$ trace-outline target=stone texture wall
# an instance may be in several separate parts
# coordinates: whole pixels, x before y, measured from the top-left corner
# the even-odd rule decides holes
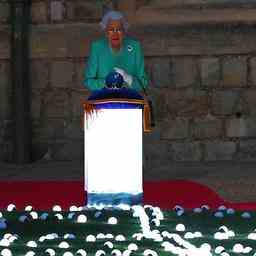
[[[10,27],[9,23],[10,23],[9,17],[10,13],[9,6],[8,2],[0,1],[0,161],[11,161],[12,154],[13,150],[12,137],[12,129],[13,125],[11,111],[12,113],[11,102],[11,98],[12,94],[10,78],[10,54],[9,56],[10,48]]]
[[[83,160],[83,131],[81,127],[81,101],[90,93],[81,85],[90,42],[101,35],[98,24],[105,9],[116,7],[126,12],[131,24],[130,35],[141,41],[144,50],[146,69],[150,77],[149,94],[153,101],[156,126],[151,134],[144,134],[144,152],[145,168],[153,170],[168,169],[174,161],[205,161],[228,160],[256,161],[256,54],[255,1],[218,1],[218,6],[212,1],[189,0],[185,1],[172,1],[150,0],[109,1],[69,0],[33,0],[32,5],[30,52],[31,62],[33,135],[33,159],[68,160]],[[8,140],[7,126],[11,124],[10,107],[8,97],[10,90],[9,80],[8,9],[6,3],[0,3],[0,73],[1,97],[0,106],[1,130],[0,143]],[[4,149],[6,153],[12,147],[6,141]],[[8,154],[0,153],[8,160]],[[148,15],[153,14],[154,19]]]
[[[150,56],[147,60],[147,69],[150,74],[152,83],[150,93],[154,103],[157,122],[157,128],[153,133],[145,136],[146,168],[168,169],[173,161],[210,161],[227,160],[256,161],[256,155],[255,138],[256,134],[255,103],[256,84],[255,77],[255,47],[252,43],[255,39],[255,28],[246,26],[227,26],[220,25],[215,26],[184,28],[180,29],[176,27],[164,32],[158,34],[155,51],[159,51],[159,56]],[[170,53],[164,56],[165,51]],[[150,33],[152,37],[157,36]]]

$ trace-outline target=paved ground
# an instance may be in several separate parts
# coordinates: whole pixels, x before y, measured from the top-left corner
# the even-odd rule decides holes
[[[162,180],[166,179],[170,180],[177,179],[182,179],[195,181],[208,186],[218,193],[222,197],[227,200],[235,202],[256,202],[256,162],[243,162],[245,163],[231,161],[233,162],[226,162],[196,163],[173,163],[169,170],[148,171],[144,169],[144,180]],[[83,170],[84,172],[83,162],[74,162],[70,161],[64,162],[43,161],[19,166],[14,164],[0,163],[0,180],[3,181],[34,180],[83,180]]]

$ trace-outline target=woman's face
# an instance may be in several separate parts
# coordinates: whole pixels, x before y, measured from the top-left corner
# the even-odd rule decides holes
[[[108,24],[106,31],[107,37],[110,44],[113,49],[120,49],[121,47],[124,35],[124,31],[123,29],[122,22],[119,20],[111,20]]]

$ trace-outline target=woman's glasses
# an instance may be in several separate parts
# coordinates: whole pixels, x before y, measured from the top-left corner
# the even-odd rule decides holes
[[[107,30],[109,34],[110,33],[122,33],[123,31],[123,29],[121,28],[111,28]]]

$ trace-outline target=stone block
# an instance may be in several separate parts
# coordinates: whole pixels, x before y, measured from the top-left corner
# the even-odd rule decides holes
[[[2,59],[6,59],[10,58],[10,46],[11,32],[10,28],[8,28],[0,27],[0,60]]]
[[[52,152],[52,156],[53,160],[58,161],[64,161],[77,160],[82,161],[84,158],[84,145],[83,140],[70,140],[66,141],[56,141],[52,146],[51,144]]]
[[[256,57],[254,57],[250,59],[250,75],[249,80],[250,78],[250,83],[255,86],[256,86]]]
[[[81,140],[83,141],[84,136],[84,132],[81,126],[81,121],[76,119],[65,123],[64,131],[64,135],[65,139],[77,140]]]
[[[250,114],[251,115],[255,115],[256,113],[256,106],[255,102],[256,96],[256,90],[254,89],[247,89],[243,91],[243,97],[246,103],[246,105]]]
[[[4,155],[4,146],[3,142],[0,142],[0,160],[1,162],[4,161],[5,156]]]
[[[236,159],[240,161],[255,161],[256,159],[256,140],[254,139],[250,140],[240,141],[239,147],[238,151],[236,155]]]
[[[196,89],[188,88],[184,90],[169,90],[167,95],[168,101],[168,106],[169,112],[171,112],[175,113],[180,116],[186,116],[193,117],[206,115],[208,111],[209,106],[208,105],[208,96],[206,92],[206,91]]]
[[[31,30],[31,51],[32,57],[36,58],[40,57],[59,58],[72,58],[70,57],[83,58],[88,56],[91,42],[96,39],[103,35],[100,29],[99,24],[95,23],[91,24],[85,23],[66,23],[64,27],[63,24],[58,24],[46,26],[33,26]]]
[[[30,41],[30,57],[33,58],[45,58],[49,57],[49,46],[51,42],[49,40],[49,33],[48,29],[43,28],[39,26],[33,26],[31,30]]]
[[[51,21],[59,21],[63,20],[64,16],[64,10],[65,12],[63,1],[51,1],[50,6],[50,13]]]
[[[42,23],[46,23],[48,18],[47,17],[48,15],[47,10],[46,1],[40,1],[38,2],[32,2],[31,11],[31,15],[32,23],[40,24]]]
[[[245,131],[246,137],[251,138],[256,138],[256,118],[254,117],[247,117],[249,118],[245,118],[244,121]]]
[[[197,87],[199,83],[199,79],[197,63],[196,59],[192,58],[176,58],[172,60],[172,70],[174,83],[177,88],[190,87]]]
[[[237,99],[234,105],[233,110],[233,114],[234,114],[238,117],[240,117],[242,115],[248,115],[249,113],[249,108],[244,96],[245,89],[244,91],[244,88],[241,92],[240,96]]]
[[[73,119],[77,119],[81,121],[82,121],[83,116],[84,112],[82,104],[88,97],[90,93],[89,90],[85,89],[82,89],[78,91],[73,91],[72,94],[71,105],[72,103],[72,117]]]
[[[10,91],[10,90],[9,86],[11,85],[11,81],[9,80],[11,80],[10,67],[10,63],[5,61],[1,61],[3,62],[0,62],[0,78],[1,76],[0,83],[0,90],[4,90],[0,92],[7,91],[5,92]]]
[[[0,153],[0,157],[1,157],[0,161],[6,162],[9,163],[13,163],[14,159],[14,145],[12,141],[10,140],[8,141],[6,141],[2,143]]]
[[[160,87],[166,87],[173,86],[171,70],[171,66],[170,59],[166,58],[156,58],[153,60],[152,71],[152,82],[153,86]]]
[[[32,123],[32,136],[33,140],[53,140],[64,139],[64,132],[65,120],[63,119],[45,119],[47,118],[40,120],[34,120]]]
[[[42,95],[43,99],[42,106],[42,117],[49,118],[64,118],[69,119],[71,114],[70,99],[69,95],[66,91],[62,90],[58,90],[54,89],[56,90],[49,90],[45,92],[46,93]]]
[[[243,118],[233,118],[231,119],[227,119],[226,122],[225,128],[226,132],[226,136],[229,137],[244,137],[248,136],[247,125],[247,123],[245,119]]]
[[[49,64],[47,61],[43,60],[31,60],[30,65],[31,73],[30,71],[31,79],[31,83],[32,89],[41,89],[46,87],[49,81]]]
[[[47,154],[49,146],[48,144],[48,140],[42,140],[34,139],[32,142],[32,152],[31,159],[32,157],[32,162],[35,162],[39,160],[43,160],[41,159]]]
[[[154,59],[155,58],[151,58],[144,56],[144,65],[145,73],[147,74],[149,82],[148,87],[154,87],[153,79]]]
[[[74,65],[73,62],[69,61],[56,61],[51,63],[51,76],[50,74],[51,81],[51,86],[54,87],[71,87],[73,82],[74,69]]]
[[[197,57],[200,56],[234,55],[249,54],[256,51],[256,47],[255,43],[256,37],[255,32],[253,27],[233,26],[228,27],[226,26],[208,26],[207,24],[200,26],[192,26],[187,23],[186,26],[174,26],[173,23],[170,27],[167,23],[155,24],[152,20],[147,24],[139,24],[136,20],[136,25],[131,31],[133,35],[140,39],[143,44],[146,56],[156,57],[163,56],[193,56]],[[167,19],[170,21],[170,17],[166,15]],[[137,11],[136,16],[138,17],[139,13]],[[150,15],[147,19],[151,19]],[[176,11],[172,10],[174,14]]]
[[[234,90],[228,90],[222,91],[224,90],[217,90],[219,91],[214,91],[212,97],[211,102],[212,112],[217,115],[231,115],[233,112],[234,107],[239,97],[239,92]]]
[[[223,135],[222,126],[222,122],[221,120],[210,115],[209,115],[204,118],[195,118],[193,123],[192,126],[192,136],[197,139],[216,138],[217,138]]]
[[[220,68],[219,59],[217,58],[202,58],[200,64],[201,62],[201,81],[203,86],[210,87],[214,86],[214,87],[219,85],[220,77]]]
[[[225,87],[242,87],[246,85],[247,83],[247,61],[246,57],[236,56],[238,57],[234,57],[226,58],[223,61],[223,68],[222,72],[223,76],[222,81],[222,85]]]
[[[176,143],[172,143],[172,149],[173,159],[176,161],[200,161],[202,157],[202,153],[200,143],[198,142],[174,142]]]
[[[161,124],[160,126],[161,128],[161,139],[183,139],[188,137],[189,133],[189,120],[184,118],[177,118],[173,120],[169,119]]]
[[[205,161],[210,161],[229,160],[233,160],[234,156],[234,155],[236,152],[236,143],[234,142],[226,141],[228,142],[220,141],[218,142],[205,142]]]
[[[2,123],[4,123],[1,119],[0,124],[0,143],[1,145],[4,141],[4,132],[5,134],[4,128],[4,124]]]
[[[155,140],[149,144],[146,140],[143,145],[143,163],[144,171],[148,171],[152,170],[158,172],[156,171],[164,170],[168,171],[173,160],[173,156],[171,148],[171,143],[161,140]]]
[[[85,71],[86,67],[86,65],[87,61],[85,59],[84,61],[75,63],[75,71],[76,75],[75,80],[75,87],[77,88],[81,88],[79,89],[85,88],[85,85],[83,84]]]
[[[31,104],[31,113],[32,119],[39,119],[41,116],[41,110],[42,98],[40,92],[39,92],[35,90],[32,91]]]
[[[72,55],[82,58],[89,56],[89,51],[92,40],[93,41],[100,38],[103,34],[100,27],[98,23],[94,24],[87,24],[87,26],[81,26],[73,29],[73,34],[75,34],[72,39],[71,37],[69,46],[72,51]],[[78,39],[76,42],[76,38]]]
[[[70,40],[76,40],[77,46],[79,45],[78,37],[73,35],[73,31],[72,28],[57,27],[53,27],[49,29],[48,34],[48,40],[49,44],[48,49],[48,56],[52,58],[66,58],[73,55],[69,48],[69,44]]]
[[[10,8],[9,3],[0,3],[0,22],[3,22],[4,23],[8,21],[10,14]]]
[[[73,23],[71,24],[67,24],[64,26],[61,24],[56,24],[53,26],[34,26],[31,28],[30,45],[30,54],[32,58],[69,58],[73,57],[82,58],[88,56],[91,42],[92,41],[98,38],[103,35],[98,24],[89,24]],[[1,29],[0,31],[0,38],[1,40]],[[0,41],[0,48],[2,42]]]
[[[110,10],[116,9],[116,8],[118,4],[116,1],[110,0],[102,0],[101,3],[102,3],[102,7],[103,13],[105,13]]]
[[[88,0],[82,0],[84,1],[79,0],[81,1],[69,1],[66,3],[67,7],[67,18],[71,20],[79,21],[83,20],[83,21],[95,23],[100,21],[103,13],[102,4],[98,1],[96,2]]]
[[[118,7],[118,11],[119,10],[127,15],[129,20],[131,20],[131,23],[135,18],[136,10],[136,6],[138,1],[136,0],[131,0],[127,1],[123,0],[125,1],[118,1],[117,3]]]
[[[151,145],[160,141],[161,137],[161,129],[160,127],[156,127],[149,133],[143,133],[143,144],[147,145]]]
[[[0,122],[0,161],[8,162],[12,162],[13,161],[14,151],[14,147],[13,134],[14,124],[13,120],[3,119]]]
[[[156,28],[152,26],[134,26],[134,28],[131,32],[131,35],[139,41],[140,41],[145,56],[152,57],[160,57],[158,56],[165,57],[171,55],[166,52],[167,48],[166,47],[166,40],[165,36],[168,34],[166,32],[164,36],[159,34],[159,29],[158,27]]]
[[[12,108],[11,93],[11,89],[10,64],[6,62],[0,62],[0,107],[0,118],[3,119],[10,118]]]
[[[171,107],[171,102],[168,96],[169,94],[169,89],[165,88],[161,88],[157,89],[152,87],[149,87],[148,90],[149,98],[152,100],[153,110],[154,117],[156,122],[160,122],[159,121],[167,118],[171,115],[174,114],[173,110]]]
[[[13,132],[15,127],[14,124],[15,124],[13,120],[11,119],[3,119],[1,123],[1,136],[3,140],[3,142],[5,142],[12,141],[13,139]]]

